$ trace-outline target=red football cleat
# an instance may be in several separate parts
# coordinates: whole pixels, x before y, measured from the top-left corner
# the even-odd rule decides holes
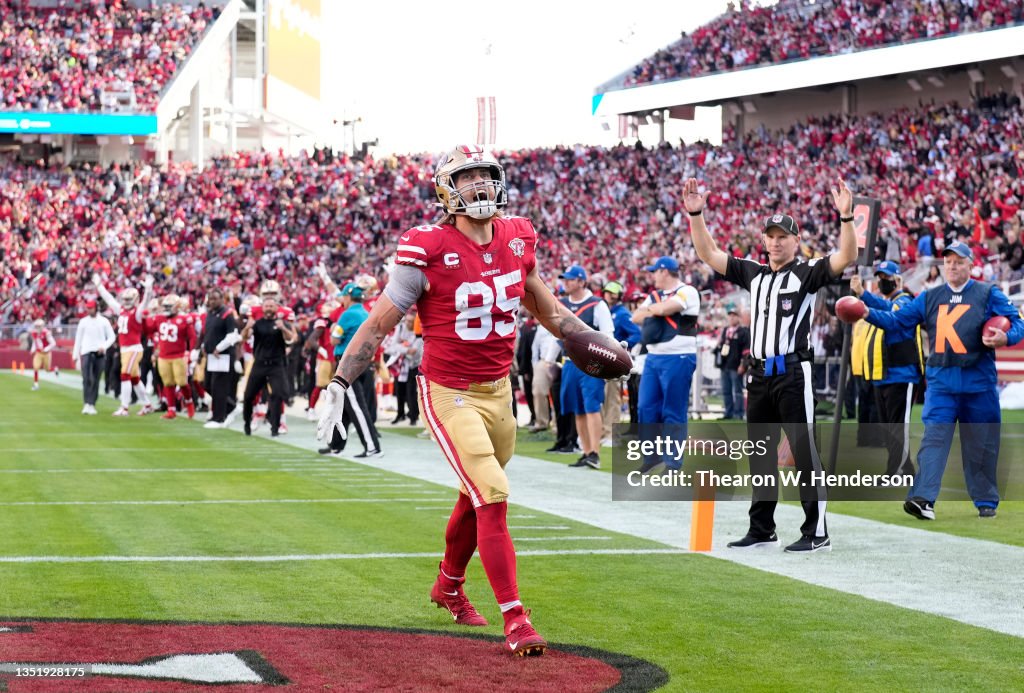
[[[443,577],[439,575],[431,591],[430,598],[432,602],[436,604],[438,608],[447,608],[457,624],[471,626],[488,626],[487,620],[478,612],[465,595],[461,584],[456,584],[455,589],[444,590],[441,583]]]
[[[169,408],[161,417],[163,419],[168,419],[168,420],[176,418],[176,414],[173,408]]]
[[[186,405],[188,417],[189,419],[193,419],[195,414],[195,406],[193,401],[189,400]]]
[[[542,656],[548,644],[537,632],[529,619],[530,611],[523,611],[511,619],[506,625],[506,643],[509,647],[512,654],[516,656]]]

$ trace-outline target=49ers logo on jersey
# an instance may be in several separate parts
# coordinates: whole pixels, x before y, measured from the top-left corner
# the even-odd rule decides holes
[[[452,675],[476,676],[483,670],[494,690],[606,690],[613,687],[641,691],[652,690],[667,683],[667,673],[648,662],[589,648],[555,645],[547,656],[533,660],[527,668],[506,653],[502,637],[460,637],[456,632],[404,631],[359,626],[252,623],[228,624],[39,620],[0,620],[0,690],[19,691],[161,692],[166,691],[260,691],[281,687],[287,690],[438,690],[451,686]],[[458,651],[458,662],[452,661],[451,651]]]

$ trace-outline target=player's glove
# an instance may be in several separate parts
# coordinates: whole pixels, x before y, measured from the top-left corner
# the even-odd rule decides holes
[[[333,430],[337,429],[342,439],[346,440],[347,436],[342,420],[344,411],[345,394],[350,384],[336,374],[325,390],[323,400],[327,406],[318,423],[316,436],[317,440],[324,441],[326,437],[333,434]]]

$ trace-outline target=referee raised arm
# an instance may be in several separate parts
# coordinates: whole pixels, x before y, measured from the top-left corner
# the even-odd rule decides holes
[[[787,214],[776,214],[766,219],[762,239],[769,258],[768,265],[732,257],[717,246],[702,217],[709,191],[700,193],[696,179],[691,178],[684,184],[683,201],[690,218],[692,241],[699,257],[727,280],[751,292],[751,354],[756,363],[749,373],[748,394],[748,440],[766,440],[766,454],[750,456],[750,474],[777,477],[777,450],[781,430],[785,430],[801,479],[800,496],[805,516],[800,539],[786,547],[786,552],[808,552],[831,549],[825,520],[826,488],[809,483],[812,472],[823,471],[814,438],[814,406],[811,372],[810,328],[818,290],[838,277],[858,256],[852,211],[852,193],[843,180],[831,192],[841,221],[839,249],[828,256],[806,262],[799,258],[799,230],[795,220]],[[773,516],[778,499],[778,484],[755,487],[749,513],[750,523],[747,535],[727,545],[732,549],[779,545]]]

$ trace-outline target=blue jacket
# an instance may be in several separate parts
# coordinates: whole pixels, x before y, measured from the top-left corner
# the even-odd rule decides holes
[[[632,322],[630,311],[621,303],[617,303],[611,310],[614,327],[614,337],[616,341],[626,341],[630,349],[641,340],[641,331],[639,326]]]
[[[992,390],[997,386],[997,373],[995,363],[995,350],[982,348],[974,364],[966,367],[926,365],[926,374],[929,389],[950,393],[971,393]],[[945,292],[949,291],[948,284],[922,292],[898,311],[888,312],[869,307],[867,322],[886,330],[907,330],[918,325],[925,326],[931,339],[934,351],[938,310],[928,311],[926,307],[929,296],[935,292]],[[1009,346],[1015,345],[1024,338],[1024,323],[1018,310],[998,287],[993,287],[987,292],[988,298],[984,310],[983,320],[998,315],[1006,316],[1011,322],[1011,327],[1007,334]],[[965,294],[975,283],[972,278],[960,292]]]
[[[874,385],[881,386],[899,383],[919,383],[920,375],[917,366],[913,365],[888,366],[886,373],[886,377],[880,380],[872,381]],[[910,294],[902,293],[893,301],[866,291],[860,297],[867,306],[882,311],[898,311],[903,309],[915,299]],[[884,344],[895,344],[909,340],[916,341],[917,335],[916,326],[906,329],[884,330]]]

